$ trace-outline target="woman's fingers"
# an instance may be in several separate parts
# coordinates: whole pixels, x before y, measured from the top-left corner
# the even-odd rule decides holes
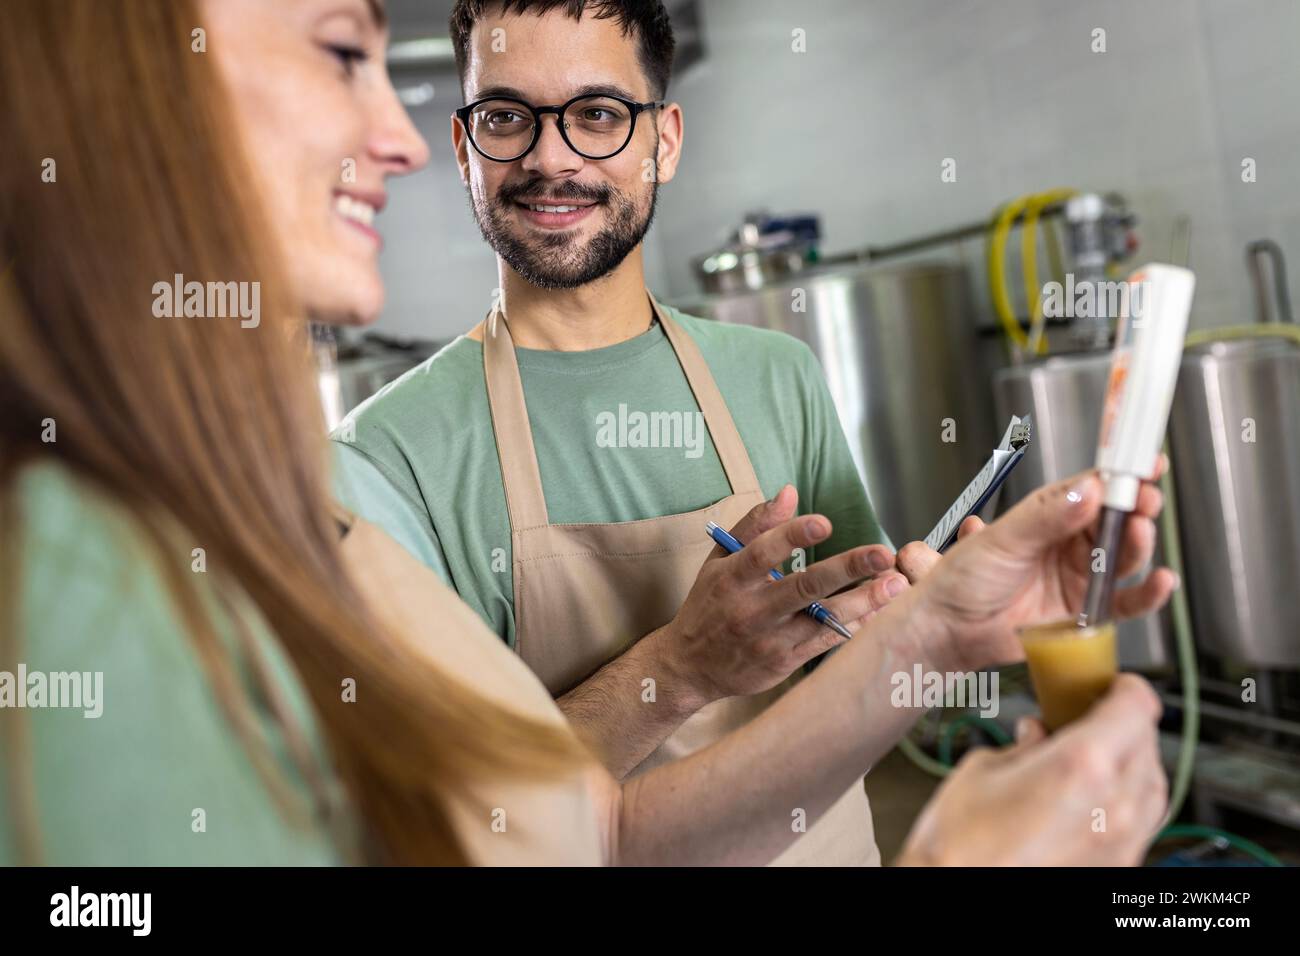
[[[927,575],[941,558],[940,553],[931,548],[924,541],[914,541],[905,545],[897,554],[897,567],[911,583],[916,583]]]
[[[1137,516],[1130,516],[1125,523],[1117,562],[1115,568],[1118,578],[1122,579],[1139,572],[1149,564],[1154,553],[1157,534],[1154,522],[1149,518]]]
[[[1158,485],[1150,482],[1143,482],[1139,488],[1139,493],[1134,512],[1139,515],[1149,518],[1154,519],[1160,514],[1163,506],[1163,493]]]
[[[1045,726],[1039,719],[1027,716],[1019,719],[1015,726],[1015,743],[1020,746],[1030,746],[1047,738],[1047,732]]]
[[[1039,488],[1020,501],[1004,515],[973,538],[976,548],[981,542],[1010,556],[1038,560],[1050,547],[1081,540],[1095,523],[1102,504],[1102,484],[1095,471],[1090,471]]]
[[[1117,590],[1114,597],[1113,612],[1116,617],[1123,619],[1143,616],[1163,606],[1180,584],[1179,578],[1171,569],[1162,567],[1154,569],[1140,584]]]

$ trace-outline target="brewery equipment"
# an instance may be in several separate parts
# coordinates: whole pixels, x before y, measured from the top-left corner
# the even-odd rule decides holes
[[[975,327],[967,271],[945,263],[873,268],[853,264],[843,267],[811,268],[765,286],[678,304],[686,311],[727,322],[757,326],[788,333],[808,344],[821,362],[852,453],[883,526],[896,545],[923,538],[979,467],[997,438],[983,373],[973,365]]]
[[[1194,630],[1202,651],[1235,662],[1280,669],[1300,669],[1300,604],[1295,599],[1300,556],[1300,340],[1279,336],[1214,339],[1186,348],[1169,429]]]
[[[998,416],[1030,413],[1036,432],[1023,461],[1005,482],[1000,508],[1008,507],[1041,485],[1063,479],[1093,467],[1111,361],[1110,352],[1098,351],[1053,357],[996,371],[993,377],[993,393]],[[1165,611],[1120,623],[1117,637],[1121,666],[1132,670],[1155,671],[1166,669],[1171,661]]]

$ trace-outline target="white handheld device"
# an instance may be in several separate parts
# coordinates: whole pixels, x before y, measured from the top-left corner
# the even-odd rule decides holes
[[[1123,287],[1118,328],[1103,412],[1096,463],[1104,484],[1103,509],[1097,543],[1102,552],[1101,570],[1093,572],[1079,626],[1099,623],[1110,616],[1114,584],[1113,559],[1120,544],[1125,517],[1135,509],[1142,479],[1153,477],[1163,441],[1177,378],[1195,284],[1192,271],[1164,264],[1149,264],[1132,273]]]

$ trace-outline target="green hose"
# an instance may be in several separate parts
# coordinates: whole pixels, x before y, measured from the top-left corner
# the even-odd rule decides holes
[[[913,764],[923,771],[933,776],[941,778],[946,777],[952,768],[931,757],[908,737],[904,736],[899,740],[897,747]]]
[[[952,770],[952,745],[956,732],[963,727],[970,725],[977,726],[990,736],[998,745],[1008,745],[1013,741],[1003,728],[995,722],[972,714],[962,714],[940,730],[939,737],[939,758],[935,759],[928,754],[908,736],[901,737],[897,745],[898,750],[913,764],[927,774],[941,778],[946,777]]]
[[[1012,742],[1010,736],[996,722],[968,713],[959,716],[944,728],[938,743],[938,759],[941,764],[949,768],[953,765],[952,754],[953,741],[957,731],[966,726],[974,726],[980,728],[999,745],[1006,745]]]
[[[1168,839],[1189,837],[1196,838],[1221,838],[1237,849],[1243,852],[1269,867],[1280,867],[1285,866],[1278,858],[1254,842],[1218,828],[1193,824],[1170,825],[1160,832],[1154,842],[1158,843]]]
[[[1183,694],[1182,734],[1167,813],[1164,822],[1166,827],[1178,817],[1190,787],[1199,737],[1199,677],[1189,611],[1185,590],[1181,585],[1185,578],[1176,519],[1177,501],[1171,466],[1161,478],[1161,489],[1165,500],[1159,523],[1166,564],[1179,576],[1180,586],[1171,597],[1171,609]],[[1167,459],[1169,449],[1166,441],[1165,450]]]

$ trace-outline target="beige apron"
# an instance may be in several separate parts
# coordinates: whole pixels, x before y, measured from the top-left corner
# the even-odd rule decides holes
[[[433,573],[379,528],[341,512],[338,521],[349,530],[342,542],[342,555],[363,598],[392,630],[392,636],[410,639],[445,672],[469,677],[477,693],[500,706],[533,719],[563,725],[565,719],[538,680],[465,603]],[[601,864],[601,843],[584,769],[569,778],[542,783],[511,780],[480,780],[448,798],[451,823],[471,862],[478,865],[541,866]]]
[[[498,308],[487,319],[483,331],[485,377],[512,532],[516,650],[557,698],[629,648],[636,640],[669,622],[679,610],[713,546],[704,527],[710,519],[728,529],[764,499],[747,452],[726,405],[695,342],[650,299],[701,411],[733,494],[695,512],[621,523],[550,525],[513,342],[504,314]],[[865,790],[860,780],[776,861],[779,865],[879,865]],[[633,772],[638,773],[699,750],[754,718],[798,678],[794,677],[765,693],[716,701],[693,715]],[[770,768],[754,767],[754,775],[760,779]]]

